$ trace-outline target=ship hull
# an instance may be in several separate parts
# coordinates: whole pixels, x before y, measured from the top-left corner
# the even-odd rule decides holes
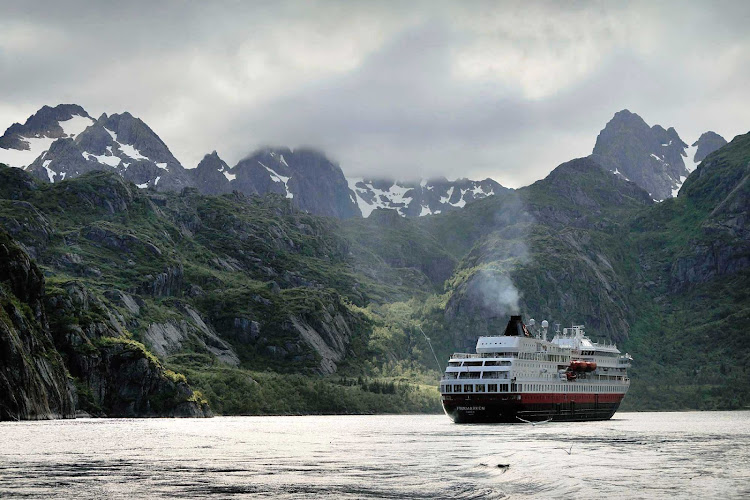
[[[518,423],[524,421],[593,421],[610,419],[618,409],[623,395],[603,394],[549,395],[533,394],[529,395],[519,394],[491,395],[487,396],[456,394],[443,396],[443,407],[447,415],[456,423]]]

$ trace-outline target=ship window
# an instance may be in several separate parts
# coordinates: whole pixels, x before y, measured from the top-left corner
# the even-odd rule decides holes
[[[461,392],[461,385],[454,385],[453,388],[453,392]]]
[[[482,392],[482,393],[485,392],[485,385],[483,384],[477,384],[475,387],[475,392],[479,393]]]
[[[463,386],[464,392],[471,393],[469,392],[473,392],[473,386],[468,384]]]
[[[466,361],[468,362],[464,362],[464,366],[482,366],[482,361]]]
[[[490,384],[489,383],[487,392],[497,392],[498,385],[496,384]]]

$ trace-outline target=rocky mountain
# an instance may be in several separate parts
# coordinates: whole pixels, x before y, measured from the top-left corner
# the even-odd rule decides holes
[[[443,212],[463,207],[467,203],[493,194],[505,188],[488,178],[482,181],[436,179],[417,183],[356,179],[347,181],[340,167],[321,152],[312,149],[264,148],[256,151],[230,168],[215,152],[205,156],[195,169],[185,170],[157,134],[142,121],[126,112],[109,116],[104,114],[95,120],[80,106],[64,104],[53,107],[44,106],[23,124],[13,124],[0,139],[0,162],[27,170],[41,180],[54,183],[97,170],[113,171],[140,188],[153,188],[159,191],[175,191],[194,186],[203,194],[217,195],[238,191],[247,195],[279,194],[292,200],[294,206],[313,214],[331,216],[343,219],[368,215],[377,208],[395,208],[403,216],[417,216]]]
[[[40,179],[54,182],[95,170],[112,170],[142,188],[151,187],[161,191],[172,191],[192,186],[192,180],[161,139],[142,121],[127,113],[110,115],[103,114],[91,125],[73,139],[69,138],[59,139],[52,143],[48,151],[40,155],[27,169]]]
[[[64,104],[53,108],[45,106],[23,124],[13,124],[0,139],[0,162],[27,170],[40,179],[47,182],[56,182],[96,170],[114,171],[142,188],[153,187],[158,190],[178,190],[192,185],[192,179],[158,136],[141,120],[127,113],[110,115],[103,114],[95,121],[81,106]]]
[[[300,212],[286,190],[251,196],[238,192],[206,197],[194,189],[163,193],[138,189],[114,173],[92,172],[61,183],[42,183],[20,169],[0,168],[0,224],[45,271],[48,286],[44,296],[50,334],[87,408],[120,408],[118,402],[96,397],[93,387],[126,385],[133,372],[102,349],[119,349],[179,381],[178,371],[222,413],[265,413],[436,409],[436,398],[415,385],[385,390],[383,383],[366,382],[368,377],[422,377],[434,391],[434,359],[417,325],[429,333],[440,360],[456,349],[471,348],[477,336],[505,326],[505,314],[516,311],[555,323],[585,323],[593,337],[615,341],[634,356],[632,408],[733,408],[750,400],[743,327],[750,318],[750,296],[745,285],[750,267],[746,221],[750,136],[742,136],[707,156],[686,182],[680,197],[657,203],[638,185],[606,171],[591,157],[560,164],[547,178],[519,190],[503,190],[458,209],[428,217],[404,217],[395,209],[377,208],[368,217],[339,220]],[[289,173],[273,168],[288,162],[269,153],[254,160],[284,177]],[[227,166],[209,155],[207,160],[223,178]]]
[[[382,179],[372,179],[350,178],[348,182],[351,190],[356,196],[356,201],[363,216],[367,217],[377,208],[394,209],[402,216],[421,216],[442,213],[464,207],[467,203],[508,190],[490,178],[481,181],[474,181],[466,179],[451,181],[441,178],[416,182],[407,182]]]
[[[702,162],[705,157],[727,144],[727,142],[724,138],[712,131],[709,131],[702,134],[696,142],[692,144],[692,148],[697,148],[695,154],[692,159],[696,164]]]
[[[195,185],[199,192],[209,195],[215,195],[231,193],[233,189],[230,183],[236,176],[230,172],[230,168],[218,155],[215,150],[210,154],[205,155],[195,170],[188,171],[192,176]]]
[[[627,110],[618,111],[598,135],[592,157],[605,168],[622,177],[635,183],[650,193],[653,199],[659,201],[676,196],[685,180],[705,156],[722,145],[723,139],[713,132],[706,133],[691,146],[684,142],[673,128],[665,129],[659,125],[650,126],[638,115]]]
[[[246,157],[231,168],[214,152],[204,158],[195,170],[190,171],[195,184],[202,194],[218,194],[237,191],[247,195],[261,195],[272,193],[288,198],[295,207],[313,214],[337,217],[343,219],[362,215],[354,202],[354,196],[347,186],[346,180],[339,166],[331,161],[322,153],[313,149],[263,148]]]
[[[81,106],[70,104],[62,104],[55,107],[44,106],[32,116],[28,118],[24,124],[15,123],[11,125],[0,139],[0,162],[19,168],[25,168],[50,148],[51,144],[57,139],[64,138],[74,138],[95,122]]]

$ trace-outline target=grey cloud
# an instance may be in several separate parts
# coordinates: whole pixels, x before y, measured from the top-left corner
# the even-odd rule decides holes
[[[147,121],[187,167],[195,166],[204,153],[216,149],[231,164],[261,144],[315,145],[339,161],[348,175],[492,177],[508,186],[521,186],[542,177],[561,162],[590,153],[597,134],[614,112],[625,107],[642,115],[647,122],[676,127],[685,140],[693,140],[707,128],[729,137],[748,130],[746,103],[750,86],[750,36],[746,28],[750,8],[745,1],[696,4],[681,2],[638,2],[625,5],[591,2],[562,3],[483,2],[187,2],[0,2],[0,73],[0,129],[23,119],[42,105],[76,101],[92,113],[129,111]],[[457,74],[457,57],[487,38],[486,54],[479,52],[490,69],[485,78]],[[524,86],[539,80],[553,89],[530,97]]]

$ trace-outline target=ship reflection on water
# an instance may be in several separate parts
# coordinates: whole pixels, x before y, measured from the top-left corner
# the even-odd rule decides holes
[[[443,415],[395,416],[223,417],[202,420],[128,419],[0,423],[0,498],[185,498],[255,496],[293,499],[332,496],[339,498],[569,498],[587,495],[592,498],[747,498],[750,493],[750,412],[619,413],[610,421],[550,423],[544,425],[512,424],[455,425]]]

